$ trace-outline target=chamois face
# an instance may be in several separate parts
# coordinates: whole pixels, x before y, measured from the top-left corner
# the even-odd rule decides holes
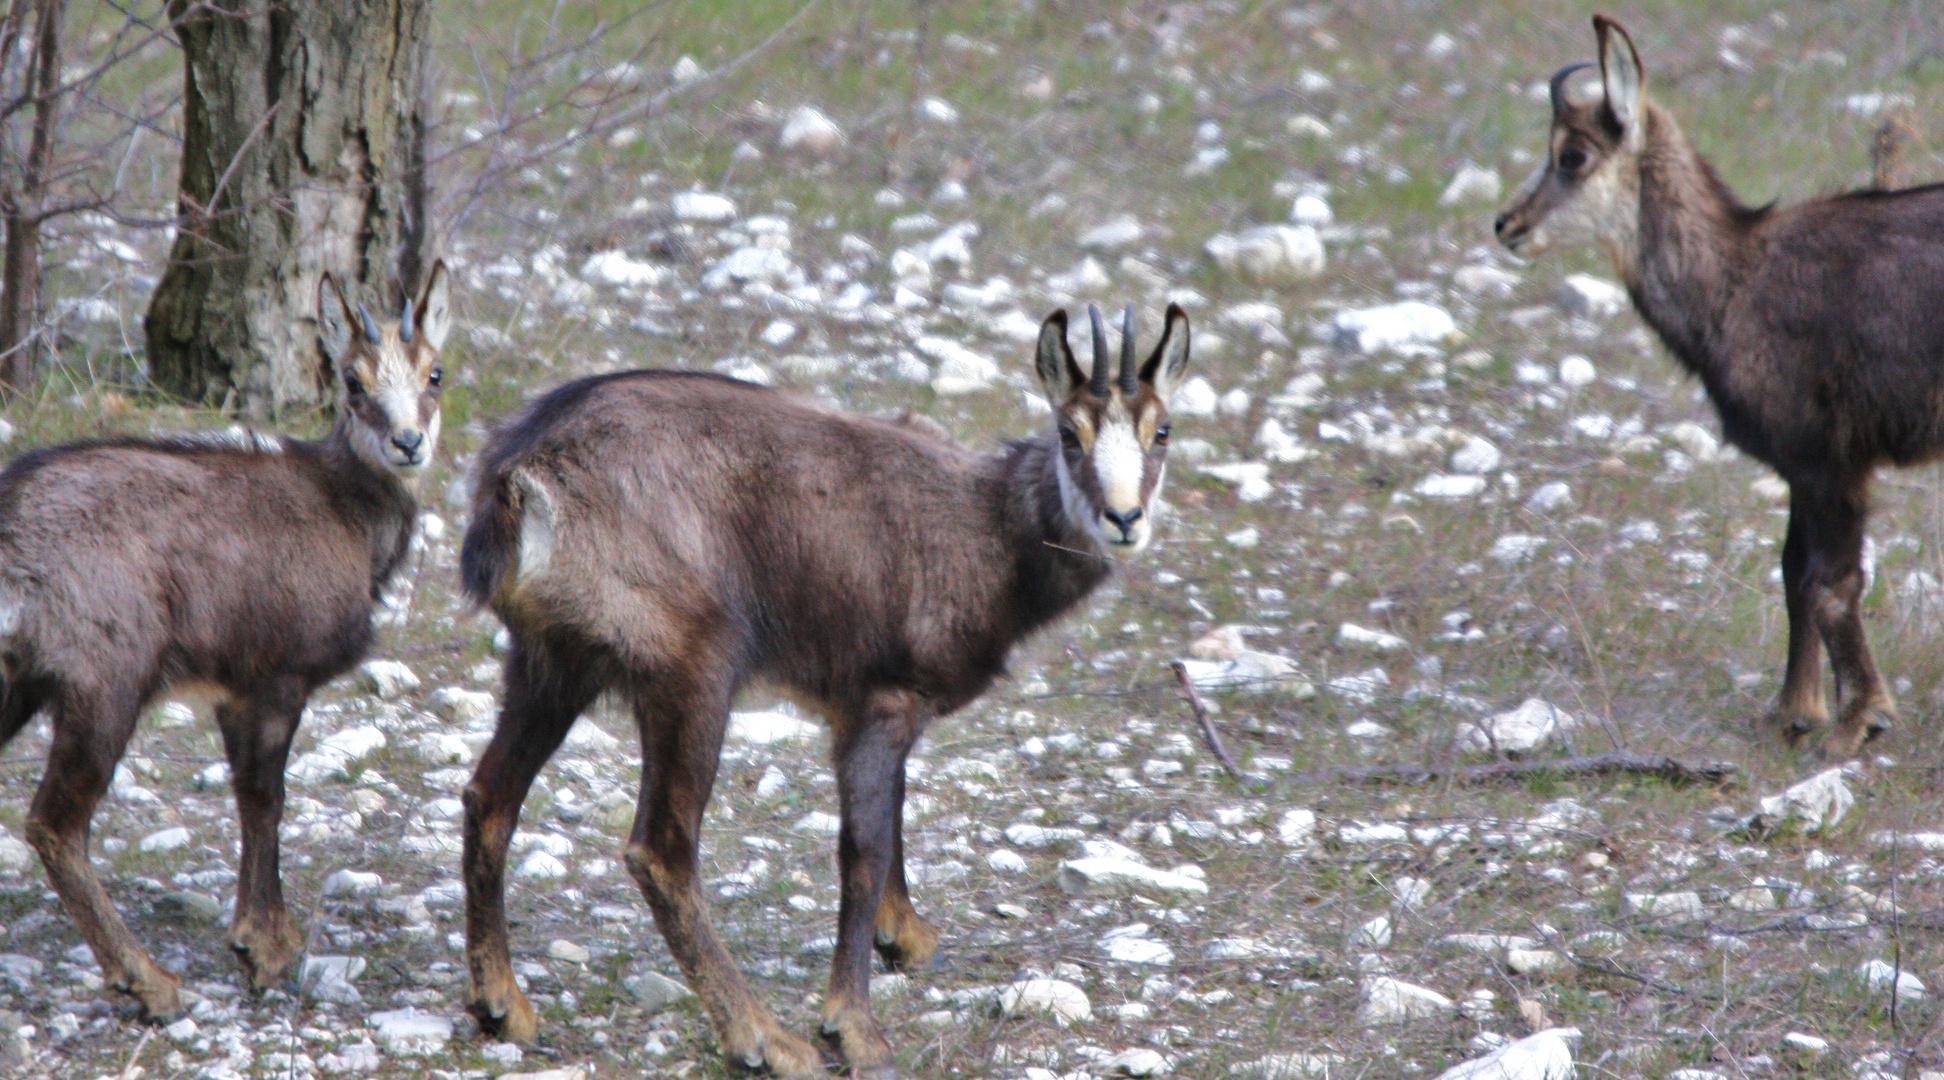
[[[1552,79],[1553,115],[1547,157],[1525,182],[1495,221],[1495,234],[1510,250],[1529,255],[1541,253],[1555,244],[1600,244],[1622,268],[1630,268],[1639,244],[1639,157],[1645,145],[1645,101],[1640,62],[1625,29],[1601,15],[1594,19],[1599,44],[1603,94],[1598,101],[1575,102],[1568,86],[1576,72],[1594,65],[1579,63],[1562,68]]]
[[[1186,368],[1189,352],[1189,324],[1180,306],[1170,305],[1162,339],[1146,361],[1136,366],[1133,339],[1133,308],[1127,310],[1119,378],[1109,381],[1105,330],[1097,309],[1093,309],[1095,373],[1091,378],[1080,369],[1068,345],[1066,312],[1057,311],[1042,325],[1037,351],[1037,372],[1054,413],[1060,444],[1057,466],[1063,506],[1071,521],[1111,555],[1128,559],[1145,549],[1152,537],[1152,509],[1164,478],[1170,421],[1167,403]]]
[[[319,286],[319,338],[336,374],[354,451],[370,465],[413,480],[432,460],[440,430],[443,369],[441,350],[450,327],[448,272],[441,261],[435,264],[417,301],[408,301],[399,319],[375,319],[362,305],[349,305],[337,280],[327,273]]]

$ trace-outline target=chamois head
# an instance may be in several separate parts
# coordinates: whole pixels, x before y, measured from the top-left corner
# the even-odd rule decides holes
[[[1123,559],[1140,553],[1152,538],[1152,506],[1164,479],[1170,421],[1168,402],[1189,360],[1189,322],[1182,308],[1170,304],[1161,340],[1145,361],[1137,364],[1134,307],[1129,304],[1124,316],[1118,377],[1110,380],[1106,329],[1097,306],[1089,306],[1094,341],[1091,376],[1079,368],[1067,340],[1067,316],[1064,310],[1054,312],[1042,325],[1037,348],[1037,373],[1054,412],[1060,445],[1057,467],[1063,504],[1069,517],[1105,550]]]
[[[442,261],[435,263],[416,302],[408,297],[398,320],[374,318],[364,304],[349,304],[338,281],[327,271],[319,288],[319,340],[339,382],[342,414],[349,426],[353,450],[371,465],[409,479],[417,476],[432,459],[440,430],[443,366],[440,353],[450,327],[449,276]]]
[[[1547,157],[1518,190],[1494,224],[1496,235],[1510,250],[1534,255],[1557,243],[1600,243],[1622,267],[1632,264],[1639,231],[1639,158],[1646,145],[1647,104],[1640,59],[1626,30],[1610,18],[1597,14],[1593,19],[1598,44],[1603,95],[1597,100],[1575,101],[1570,84],[1577,72],[1595,66],[1585,62],[1566,65],[1551,80],[1552,120]]]

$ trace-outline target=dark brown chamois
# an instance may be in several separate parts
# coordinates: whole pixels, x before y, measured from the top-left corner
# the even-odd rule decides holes
[[[912,909],[904,875],[901,830],[905,758],[927,723],[972,701],[999,675],[1014,644],[1074,606],[1107,577],[1114,560],[1145,548],[1165,467],[1169,398],[1189,359],[1189,320],[1171,306],[1161,341],[1144,363],[1133,352],[1133,309],[1127,310],[1119,378],[1110,382],[1105,331],[1094,312],[1095,362],[1090,380],[1068,349],[1064,311],[1042,325],[1036,369],[1056,419],[1046,432],[980,455],[920,424],[843,414],[806,398],[712,375],[649,370],[584,379],[547,393],[495,434],[481,454],[461,565],[465,591],[498,614],[513,635],[498,726],[465,793],[464,869],[474,1012],[487,1032],[524,1040],[536,1034],[536,1015],[514,983],[506,933],[503,880],[507,847],[532,780],[597,694],[613,690],[633,707],[643,747],[642,787],[626,860],[674,957],[713,1018],[731,1061],[795,1078],[824,1075],[816,1048],[784,1030],[754,998],[712,929],[699,877],[698,843],[732,699],[749,680],[764,680],[819,708],[831,725],[840,801],[841,922],[821,1032],[860,1074],[892,1073],[893,1057],[869,1007],[871,945],[893,966],[927,962],[938,936]]]
[[[1702,382],[1730,443],[1769,465],[1791,486],[1791,513],[1781,560],[1790,630],[1788,665],[1780,700],[1763,725],[1791,743],[1803,743],[1828,724],[1820,657],[1826,648],[1836,677],[1839,719],[1821,743],[1825,755],[1844,757],[1889,727],[1898,713],[1868,648],[1859,610],[1868,488],[1876,466],[1922,464],[1944,450],[1944,228],[1944,186],[1850,193],[1782,207],[1748,208],[1738,202],[1666,111],[1647,99],[1637,50],[1619,23],[1595,16],[1603,95],[1576,101],[1567,84],[1586,63],[1563,67],[1552,79],[1552,124],[1547,157],[1494,224],[1501,240],[1515,251],[1534,253],[1559,240],[1595,243],[1610,255],[1637,308],[1679,362]]]
[[[447,273],[440,263],[401,321],[376,321],[360,305],[355,315],[328,273],[320,283],[319,338],[343,388],[340,415],[329,435],[317,443],[248,433],[84,442],[36,450],[16,458],[0,478],[0,746],[44,708],[52,715],[49,759],[26,823],[27,836],[110,986],[134,997],[148,1016],[165,1020],[181,1011],[176,980],[154,964],[114,909],[88,858],[91,820],[146,704],[165,696],[212,700],[223,739],[241,824],[237,904],[229,941],[257,990],[278,982],[301,951],[302,938],[283,901],[277,863],[287,751],[305,704],[317,686],[353,667],[369,648],[373,603],[405,555],[417,513],[415,488],[433,454],[439,430],[440,350],[449,326]]]

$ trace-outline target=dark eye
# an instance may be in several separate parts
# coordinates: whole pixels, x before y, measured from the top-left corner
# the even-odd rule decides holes
[[[364,395],[365,390],[361,381],[355,375],[345,375],[345,389],[347,397],[359,397]]]
[[[1570,173],[1577,172],[1584,167],[1587,162],[1587,156],[1584,151],[1576,147],[1566,147],[1559,152],[1557,160],[1559,168]]]
[[[443,367],[435,366],[432,370],[429,376],[429,385],[436,388],[442,385]]]
[[[1079,449],[1080,441],[1076,431],[1071,428],[1062,426],[1059,430],[1059,436],[1062,446],[1068,449]]]
[[[1170,435],[1171,425],[1167,424],[1162,424],[1156,430],[1154,437],[1154,444],[1158,446],[1166,446]]]

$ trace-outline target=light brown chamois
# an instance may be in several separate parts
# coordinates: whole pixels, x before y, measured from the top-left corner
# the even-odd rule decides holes
[[[145,706],[161,697],[213,699],[242,827],[236,910],[229,940],[256,990],[278,983],[301,951],[302,938],[283,901],[277,864],[287,751],[306,702],[318,686],[354,666],[370,646],[373,602],[405,556],[417,513],[415,489],[435,450],[440,420],[441,347],[449,327],[447,271],[439,263],[400,321],[376,321],[360,305],[355,316],[329,274],[320,283],[319,337],[341,387],[340,413],[330,434],[317,443],[249,433],[82,442],[23,453],[0,473],[0,745],[44,708],[52,717],[48,763],[26,821],[26,835],[111,987],[134,997],[149,1018],[166,1019],[181,1011],[176,979],[153,963],[113,907],[88,857],[91,820]]]
[[[1568,83],[1588,63],[1563,67],[1552,79],[1552,126],[1546,159],[1495,222],[1499,238],[1516,252],[1537,253],[1555,239],[1595,243],[1611,257],[1638,310],[1681,364],[1701,381],[1732,444],[1772,467],[1790,486],[1792,503],[1781,563],[1790,629],[1787,671],[1780,699],[1763,726],[1792,743],[1806,742],[1829,724],[1820,657],[1826,649],[1837,680],[1838,721],[1821,742],[1825,755],[1845,757],[1888,728],[1898,713],[1867,645],[1859,608],[1865,578],[1861,566],[1870,478],[1880,464],[1920,464],[1944,454],[1944,202],[1944,186],[1850,193],[1781,207],[1749,208],[1739,203],[1666,111],[1647,98],[1639,57],[1627,32],[1610,18],[1595,16],[1603,93],[1596,100],[1575,100]]]
[[[541,397],[494,435],[480,455],[461,565],[465,591],[498,614],[513,635],[498,726],[465,793],[464,869],[474,1013],[488,1033],[531,1039],[537,1017],[514,983],[506,933],[503,881],[507,848],[531,781],[596,695],[612,690],[633,708],[644,752],[638,810],[625,858],[675,959],[712,1017],[732,1062],[792,1077],[823,1076],[818,1050],[782,1028],[752,995],[712,928],[699,876],[698,845],[732,699],[748,681],[762,679],[819,708],[831,725],[841,813],[839,930],[821,1033],[859,1074],[890,1075],[894,1059],[869,1006],[872,945],[895,967],[929,961],[938,935],[912,908],[904,874],[901,828],[906,756],[930,720],[960,708],[986,690],[1019,640],[1070,609],[1106,578],[1114,561],[1145,548],[1166,463],[1170,396],[1189,360],[1189,320],[1170,306],[1160,344],[1139,363],[1128,308],[1118,380],[1110,381],[1106,337],[1096,310],[1091,379],[1069,352],[1064,311],[1042,324],[1036,371],[1055,415],[1047,431],[981,455],[925,424],[848,415],[801,396],[707,374],[644,370],[576,381]]]

